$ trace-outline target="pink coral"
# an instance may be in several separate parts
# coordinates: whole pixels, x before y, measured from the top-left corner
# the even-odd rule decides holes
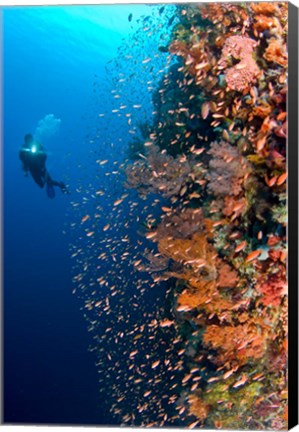
[[[177,211],[170,214],[164,216],[159,225],[157,229],[157,240],[166,237],[171,239],[175,236],[176,238],[185,239],[189,238],[195,233],[203,231],[205,227],[205,222],[202,210],[200,209],[185,208],[183,209],[177,209]]]
[[[249,59],[246,61],[244,60],[237,65],[226,70],[225,75],[227,84],[230,89],[238,91],[242,91],[248,88],[250,84],[254,82],[259,72],[259,68],[258,67],[253,59]]]
[[[240,36],[236,35],[234,36],[230,36],[226,41],[223,48],[222,53],[222,61],[227,61],[227,56],[231,56],[239,60],[243,60],[251,56],[252,58],[253,51],[257,43],[252,39],[245,36]]]
[[[242,191],[242,186],[244,182],[244,178],[251,170],[250,164],[248,162],[240,153],[237,147],[235,147],[224,141],[211,143],[211,148],[207,153],[213,156],[209,163],[209,167],[210,169],[207,175],[208,182],[208,191],[212,193],[216,196],[222,196],[229,195],[238,196]]]
[[[160,151],[158,146],[153,145],[144,156],[126,167],[126,171],[127,181],[126,186],[130,188],[138,188],[139,192],[144,195],[151,193],[160,193],[167,198],[179,194],[180,190],[185,186],[192,169],[190,164],[187,160],[183,162],[178,159],[180,158],[174,158],[170,155]]]
[[[260,71],[253,57],[253,53],[256,43],[253,39],[243,36],[230,36],[225,43],[222,52],[222,56],[219,61],[218,66],[219,69],[226,69],[224,72],[228,88],[232,90],[243,91],[249,87],[249,85],[255,81]],[[236,60],[240,60],[241,61],[232,67],[228,67],[228,60],[230,57]]]

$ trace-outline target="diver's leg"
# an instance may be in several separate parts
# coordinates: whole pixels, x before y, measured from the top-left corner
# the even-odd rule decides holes
[[[69,193],[67,189],[65,184],[62,182],[55,181],[55,180],[51,178],[50,174],[47,171],[47,175],[46,180],[48,185],[60,187],[63,193]]]
[[[46,184],[46,188],[47,196],[52,199],[55,197],[55,191],[52,179],[50,175],[45,168],[44,175],[44,176]]]
[[[51,185],[60,187],[60,182],[54,181],[56,180],[51,179],[50,183]]]
[[[43,177],[42,178],[42,173],[39,171],[30,169],[30,172],[32,177],[36,183],[37,184],[42,188],[44,187],[45,183],[45,181]]]

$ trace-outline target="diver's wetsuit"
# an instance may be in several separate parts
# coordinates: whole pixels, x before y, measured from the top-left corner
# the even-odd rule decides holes
[[[32,135],[28,134],[25,137],[25,141],[22,147],[19,152],[19,157],[22,162],[25,173],[29,171],[32,177],[36,183],[42,188],[46,185],[47,187],[47,193],[50,198],[53,198],[55,195],[54,186],[60,187],[63,193],[68,193],[67,189],[64,183],[53,180],[47,170],[45,164],[47,157],[42,145],[33,139]]]

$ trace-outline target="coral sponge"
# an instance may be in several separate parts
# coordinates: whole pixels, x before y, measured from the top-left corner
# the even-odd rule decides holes
[[[249,87],[249,85],[255,81],[259,72],[259,68],[258,67],[253,59],[248,59],[248,61],[242,61],[236,66],[229,68],[225,73],[227,85],[229,89],[239,91],[243,91]]]
[[[222,56],[219,61],[218,66],[219,69],[225,69],[225,76],[228,88],[232,90],[241,91],[248,89],[251,83],[254,83],[260,71],[253,57],[253,53],[256,43],[253,39],[243,36],[230,36],[225,43],[222,52]],[[230,58],[236,60],[240,60],[240,62],[231,67],[227,68]]]
[[[256,45],[256,41],[248,37],[235,35],[236,36],[230,36],[226,41],[223,48],[222,53],[222,57],[219,63],[227,62],[227,59],[230,55],[236,59],[243,60],[251,56]]]

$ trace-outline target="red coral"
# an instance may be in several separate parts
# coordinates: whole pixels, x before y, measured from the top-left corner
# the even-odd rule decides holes
[[[281,273],[277,273],[279,274],[274,274],[269,276],[267,280],[259,286],[257,288],[262,295],[260,302],[266,306],[279,306],[281,302],[282,297],[287,294],[287,285],[285,276],[281,275]]]

